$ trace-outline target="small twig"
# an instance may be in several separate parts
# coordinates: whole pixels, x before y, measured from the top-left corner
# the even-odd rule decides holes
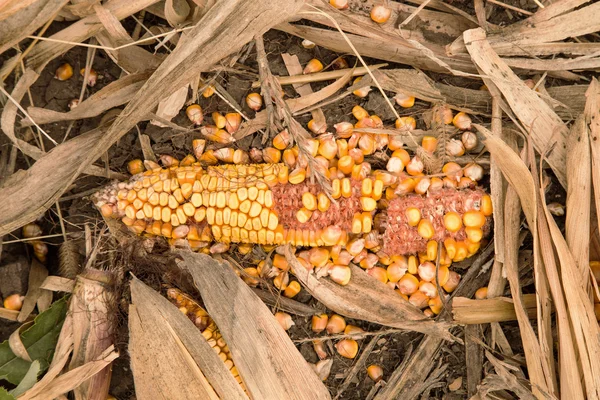
[[[7,241],[2,242],[5,244],[18,243],[23,242],[27,242],[44,239],[58,237],[60,237],[64,235],[61,233],[59,234],[54,234],[36,237],[30,238],[24,238]]]
[[[325,81],[328,80],[334,80],[342,77],[346,75],[350,69],[351,68],[344,69],[300,75],[288,76],[274,76],[281,86],[286,85],[301,84]],[[367,73],[367,69],[363,67],[357,67],[352,69],[352,76],[360,76]],[[386,63],[370,65],[369,67],[372,71],[389,65]],[[258,88],[261,84],[260,80],[252,83],[252,88]]]
[[[21,63],[22,65],[24,59],[29,53],[37,43],[39,39],[34,39],[24,51],[20,54],[19,59],[19,63]],[[38,33],[38,37],[44,34],[58,14],[61,10],[59,7],[51,17],[42,28]],[[11,70],[7,72],[6,77],[8,77],[12,72],[12,68]],[[17,63],[15,63],[16,67]],[[25,71],[25,69],[22,70]]]
[[[61,228],[61,232],[63,237],[64,242],[68,241],[67,240],[67,236],[64,223],[60,206],[58,201],[56,201],[55,204],[57,212],[57,216],[58,215]]]
[[[262,142],[264,145],[270,136],[271,127],[275,125],[278,130],[282,129],[279,122],[275,120],[272,89],[270,82],[273,78],[273,77],[269,68],[262,35],[260,35],[255,38],[255,42],[257,54],[257,60],[259,68],[259,73],[261,84],[261,93],[267,114],[267,122],[265,130],[263,133]]]
[[[380,335],[384,335],[400,333],[405,333],[409,332],[405,329],[393,328],[388,329],[384,329],[374,332],[365,332],[350,334],[339,334],[308,338],[300,339],[296,339],[292,341],[297,344],[308,342],[344,339],[360,339],[366,337]]]
[[[155,37],[154,33],[147,28],[143,23],[143,22],[139,20],[133,15],[130,16],[135,20],[137,24],[135,29],[141,28],[143,28],[146,32],[147,33],[151,35],[151,37],[143,39],[143,41],[149,41],[151,42]],[[155,46],[155,51],[159,49],[161,48],[159,47],[164,47],[167,52],[171,54],[172,50],[169,47],[163,44],[164,42],[158,42],[160,43]],[[132,37],[133,40],[139,41],[138,38]],[[170,40],[170,37],[168,37],[167,42],[169,38]],[[134,36],[135,34],[135,30],[134,31]],[[144,12],[143,10],[142,13]]]
[[[342,394],[350,385],[355,376],[362,370],[369,356],[375,347],[379,339],[383,335],[380,333],[375,335],[363,350],[360,357],[353,366],[348,373],[346,377],[338,389],[334,400],[339,399]]]
[[[96,49],[92,48],[87,48],[86,61],[84,72],[83,82],[78,101],[80,103],[82,102],[84,97],[87,86],[89,76],[91,68],[95,55]],[[70,121],[62,141],[64,143],[68,137],[76,121]]]
[[[411,13],[403,22],[399,24],[398,28],[401,28],[406,25],[415,18],[417,14],[422,10],[429,4],[431,0],[425,0],[422,4]]]
[[[27,35],[26,38],[58,43],[70,45],[72,46],[87,47],[109,51],[115,51],[140,44],[152,39],[163,37],[176,33],[185,31],[190,30],[194,28],[194,26],[189,26],[187,27],[174,29],[168,32],[155,35],[151,37],[146,38],[129,43],[124,44],[120,46],[114,47],[98,45],[82,43],[78,42],[68,41],[47,37]]]
[[[541,3],[541,1],[539,0],[534,0],[534,1],[539,7],[543,9],[544,8],[546,7]]]
[[[87,196],[91,195],[97,192],[99,188],[93,188],[88,190],[71,195],[62,197],[58,200],[59,202],[68,201],[81,198]]]
[[[161,123],[166,125],[175,130],[185,133],[194,132],[195,130],[182,127],[174,123],[173,122],[159,116],[152,112],[148,112],[146,116],[150,118],[149,119],[155,120]]]
[[[522,9],[502,2],[498,0],[486,0],[490,3],[495,4],[500,6],[520,13],[528,16],[533,15],[533,13]],[[543,5],[540,6],[543,8]]]
[[[137,23],[135,27],[131,36],[134,41],[139,39],[139,38],[141,34],[141,30],[142,28],[146,28],[143,23],[143,21],[145,17],[146,12],[147,11],[143,10],[140,13],[140,20],[139,20],[134,16],[136,15],[132,15],[133,18],[136,22]]]
[[[225,91],[225,89],[217,82],[215,82],[215,94],[228,105],[236,112],[240,114],[245,121],[250,121],[250,118],[246,115],[244,113],[239,106],[239,105],[233,103],[225,96],[221,93],[221,90]]]

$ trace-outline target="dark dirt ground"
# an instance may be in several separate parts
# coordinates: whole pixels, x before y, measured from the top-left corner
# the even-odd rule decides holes
[[[68,101],[79,96],[83,79],[78,70],[85,65],[86,49],[77,46],[62,57],[51,62],[31,89],[31,97],[35,106],[58,111],[68,111]],[[85,223],[95,227],[102,223],[88,197],[90,190],[102,187],[107,181],[97,177],[81,176],[60,204],[67,232],[82,232]],[[288,75],[280,55],[286,52],[298,56],[302,65],[312,58],[319,58],[325,66],[340,55],[318,47],[308,50],[302,47],[300,39],[280,32],[270,31],[264,37],[270,68],[274,75]],[[443,346],[441,359],[437,362],[447,367],[440,384],[425,394],[424,398],[437,398],[456,399],[465,398],[465,349],[456,343]],[[138,125],[141,132],[150,136],[155,154],[169,154],[179,158],[191,152],[191,140],[199,136],[182,111],[172,120],[176,124],[190,130],[186,133],[160,128],[145,122]],[[422,335],[414,333],[386,334],[379,340],[366,365],[376,363],[384,368],[384,381],[406,357],[408,347],[417,347]],[[114,362],[111,394],[120,399],[135,399],[134,388],[127,352],[126,300],[118,311],[119,327],[116,342],[122,356]],[[380,115],[386,124],[393,124],[394,118],[380,94],[373,90],[366,100],[351,96],[323,108],[329,122],[353,121],[351,110],[357,103],[372,113]],[[108,150],[110,169],[126,173],[126,161],[143,157],[135,129],[127,134],[115,145]],[[220,74],[216,78],[242,107],[243,111],[252,118],[254,113],[245,106],[244,97],[249,91],[253,78],[246,75]],[[86,89],[86,98],[120,76],[121,70],[101,51],[97,51],[92,66],[102,76],[95,87]],[[354,361],[341,358],[335,351],[329,351],[334,360],[332,372],[326,383],[334,395]],[[365,398],[374,384],[363,370],[340,398],[351,400]],[[21,243],[3,245],[1,267],[20,255],[30,256],[30,248]],[[59,234],[61,230],[56,208],[51,208],[39,221],[46,235]],[[293,340],[314,337],[308,318],[294,317],[295,325],[288,333]],[[207,99],[201,96],[199,101],[207,119],[212,111],[229,112],[229,107],[215,95]],[[73,122],[69,137],[74,137],[95,127],[101,121],[100,117]],[[57,250],[63,237],[56,237],[46,240],[50,248],[48,267],[51,274],[57,273]],[[459,86],[475,88],[479,86],[479,82],[445,75],[428,74],[434,79]],[[62,82],[53,79],[54,71],[62,62],[69,62],[76,71],[72,79]],[[61,122],[42,126],[56,141],[62,142],[70,123]],[[420,127],[425,125],[419,115],[431,105],[418,100],[413,108],[403,109],[396,106],[401,115],[414,115]],[[503,326],[516,354],[520,351],[521,341],[516,323],[508,323]],[[311,343],[299,344],[299,350],[309,362],[317,362]],[[234,144],[240,148],[261,147],[259,134]],[[6,339],[19,324],[3,322],[0,326],[0,340]],[[447,387],[455,378],[463,376],[463,386],[458,392],[449,392]],[[244,63],[254,73],[258,70],[254,49]],[[503,12],[491,15],[490,21],[499,24],[509,22],[507,15]],[[347,320],[369,331],[379,330],[380,326],[359,321]],[[28,168],[32,161],[19,154],[16,168]],[[565,194],[553,189],[550,201],[562,201]],[[160,280],[147,270],[148,281],[156,287]],[[0,147],[8,149],[7,138],[0,134]],[[53,23],[49,34],[62,28],[62,23]],[[298,118],[304,126],[310,118],[309,113]],[[288,85],[285,90],[287,96],[295,96],[295,91]],[[523,0],[516,5],[527,9],[531,2]],[[327,82],[312,84],[314,91],[322,88]],[[356,61],[354,56],[345,56],[351,66]],[[20,237],[20,232],[14,232],[6,241]],[[454,3],[474,15],[464,3]],[[316,302],[307,295],[306,302],[312,305]],[[487,119],[474,117],[478,122],[487,123]],[[45,139],[44,146],[51,149],[51,143]],[[367,63],[373,64],[381,61],[366,59]],[[361,349],[369,339],[360,340]],[[27,136],[24,128],[20,134]]]

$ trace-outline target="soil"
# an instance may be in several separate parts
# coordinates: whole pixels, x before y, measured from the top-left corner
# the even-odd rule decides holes
[[[76,46],[62,57],[51,62],[31,89],[31,100],[35,106],[63,112],[67,111],[69,100],[79,97],[83,79],[78,71],[85,65],[87,49]],[[109,183],[105,179],[81,175],[59,203],[67,232],[82,232],[85,224],[97,231],[102,221],[88,198],[91,191]],[[465,350],[462,345],[452,344],[443,346],[441,358],[432,361],[446,368],[437,383],[424,393],[423,398],[438,398],[455,399],[466,398],[465,384],[466,380]],[[327,65],[341,55],[318,47],[309,50],[302,47],[300,39],[277,31],[269,31],[265,36],[265,44],[270,68],[274,75],[288,75],[280,54],[285,53],[296,55],[303,66],[312,58],[317,58]],[[142,122],[138,126],[140,132],[149,135],[155,155],[166,154],[181,158],[191,152],[191,139],[199,137],[182,110],[171,122],[190,130],[184,133]],[[419,343],[423,335],[414,333],[395,333],[381,336],[368,359],[367,365],[377,364],[383,367],[385,381]],[[135,399],[134,388],[127,352],[126,300],[119,310],[119,330],[116,342],[122,356],[114,363],[110,393],[118,399]],[[358,104],[381,117],[386,124],[392,124],[395,118],[379,93],[372,91],[366,100],[350,96],[322,108],[329,121],[354,121],[351,113],[352,107]],[[132,130],[107,151],[110,169],[127,174],[126,164],[129,160],[142,157],[137,130]],[[244,98],[250,91],[254,78],[245,74],[220,74],[214,77],[242,107],[243,112],[252,117],[254,113],[245,105]],[[47,124],[42,127],[56,142],[62,142],[69,131],[68,137],[72,138],[97,126],[103,117],[99,116],[83,120]],[[85,89],[86,98],[119,77],[122,71],[101,51],[96,51],[92,67],[100,74],[97,86]],[[334,396],[354,361],[339,357],[329,342],[329,352],[334,361],[331,374],[326,384]],[[365,399],[375,384],[362,370],[340,398],[350,400]],[[310,329],[309,318],[294,317],[295,325],[288,331],[292,340],[318,337]],[[61,231],[56,207],[52,207],[39,221],[45,235],[58,235]],[[24,243],[4,244],[2,249],[0,267],[10,259],[20,255],[31,256],[30,248]],[[207,99],[200,96],[199,102],[207,117],[214,111],[229,112],[229,106],[215,95]],[[46,240],[50,248],[47,267],[52,275],[58,273],[57,251],[63,237],[53,237]],[[420,115],[432,105],[417,100],[415,106],[407,110],[396,107],[400,115],[414,115],[421,129],[425,127]],[[520,352],[521,341],[516,323],[502,325],[516,354]],[[63,82],[53,79],[54,71],[63,62],[69,62],[75,70],[73,78]],[[477,87],[477,81],[443,75],[429,74],[433,79],[465,87]],[[235,144],[241,148],[262,147],[260,133],[246,138]],[[317,358],[310,341],[297,346],[308,362],[316,362]],[[6,339],[19,324],[3,322],[0,326],[0,340]],[[254,49],[242,64],[250,71],[258,72]],[[380,326],[362,321],[347,320],[369,332],[380,330]],[[490,22],[501,24],[509,22],[506,13],[491,14]],[[564,202],[564,194],[554,185],[549,195],[553,201]],[[27,169],[34,162],[18,153],[17,168]],[[450,392],[447,385],[459,377],[463,377],[463,387],[455,392]],[[467,4],[455,1],[454,5],[474,15]],[[146,276],[155,288],[159,280],[150,271]],[[298,117],[299,122],[305,126],[311,118],[310,113]],[[518,7],[531,8],[532,2],[523,0],[515,2]],[[65,24],[53,23],[49,30],[50,34],[63,28]],[[38,139],[22,128],[20,134],[30,141]],[[291,86],[285,86],[285,94],[290,97],[297,95]],[[0,147],[9,148],[5,135],[0,135]],[[313,90],[318,90],[329,83],[312,83]],[[46,139],[42,138],[44,148],[50,149],[53,145]],[[356,62],[355,57],[345,55],[350,66]],[[303,300],[312,306],[317,302],[309,296]],[[20,232],[15,232],[4,241],[20,237]],[[381,61],[365,59],[366,63],[373,64]],[[359,341],[362,349],[369,339]],[[27,97],[22,105],[30,105]],[[6,90],[12,90],[10,81]],[[403,66],[391,64],[390,68]],[[531,288],[523,287],[525,293]]]

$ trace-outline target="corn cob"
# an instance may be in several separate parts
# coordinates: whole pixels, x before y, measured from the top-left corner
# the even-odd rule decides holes
[[[286,129],[273,138],[273,147],[247,152],[226,147],[216,150],[205,150],[206,140],[194,140],[194,156],[189,155],[180,161],[168,156],[161,157],[164,168],[152,162],[135,162],[135,175],[127,182],[114,183],[95,195],[94,200],[104,217],[118,218],[136,234],[165,236],[174,245],[188,245],[194,250],[213,253],[227,251],[230,243],[239,243],[239,253],[248,254],[250,244],[270,246],[288,243],[298,247],[312,247],[315,251],[305,259],[300,258],[307,268],[315,268],[319,276],[329,275],[336,283],[347,284],[350,278],[348,264],[353,262],[365,268],[368,273],[392,287],[422,309],[433,300],[432,313],[439,312],[439,298],[433,296],[427,262],[435,263],[438,257],[438,243],[442,244],[439,259],[444,270],[454,261],[460,261],[476,253],[491,224],[492,204],[489,196],[475,185],[484,173],[478,164],[470,164],[464,168],[452,161],[443,166],[441,176],[424,176],[426,161],[404,150],[401,136],[365,133],[358,128],[380,128],[383,124],[379,118],[357,105],[352,112],[359,120],[355,125],[345,121],[334,125],[337,139],[331,134],[323,134],[302,144],[306,152],[301,152]],[[332,191],[329,196],[317,185],[306,181],[310,172],[306,151],[315,159],[314,167],[330,180]],[[364,157],[386,148],[392,152],[385,169],[373,170]],[[287,271],[276,266],[265,273],[279,280],[277,286],[281,291],[287,288]],[[437,138],[425,137],[423,143],[424,156],[433,155],[438,143]],[[257,268],[248,268],[247,282],[257,285],[257,276],[266,276]],[[452,291],[460,278],[451,273],[446,292]],[[443,122],[451,122],[451,109]],[[411,129],[413,124],[405,125],[403,129]],[[149,170],[140,171],[140,164]]]
[[[181,312],[185,314],[199,329],[204,337],[225,364],[240,385],[245,389],[245,387],[234,364],[228,347],[214,322],[203,308],[194,300],[179,290],[174,288],[168,288],[167,293],[168,299],[179,308]]]
[[[429,192],[427,197],[409,194],[378,203],[384,190],[384,181],[368,176],[362,182],[351,177],[332,179],[333,203],[318,185],[294,178],[285,164],[257,164],[253,165],[227,165],[211,166],[205,169],[198,165],[157,168],[134,176],[130,181],[113,184],[95,196],[96,203],[104,217],[117,217],[135,233],[168,237],[175,243],[186,238],[192,248],[199,249],[214,241],[226,243],[250,243],[268,245],[289,243],[296,246],[321,246],[346,245],[350,234],[369,234],[374,228],[383,235],[383,252],[394,255],[412,254],[425,251],[429,240],[443,241],[452,252],[459,252],[458,261],[475,252],[478,240],[466,243],[469,233],[480,240],[488,225],[486,208],[489,201],[482,190],[445,188]],[[421,214],[416,217],[408,216],[409,209],[417,209]],[[448,214],[457,216],[456,221],[447,221],[444,217]],[[418,218],[418,223],[413,225],[410,218]],[[378,210],[386,202],[387,209]]]

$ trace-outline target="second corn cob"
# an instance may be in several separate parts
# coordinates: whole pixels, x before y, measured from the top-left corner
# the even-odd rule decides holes
[[[171,302],[177,306],[200,330],[203,336],[225,364],[240,385],[245,389],[244,385],[234,364],[228,347],[220,333],[216,325],[205,310],[194,300],[179,290],[174,288],[167,289],[167,296]]]

